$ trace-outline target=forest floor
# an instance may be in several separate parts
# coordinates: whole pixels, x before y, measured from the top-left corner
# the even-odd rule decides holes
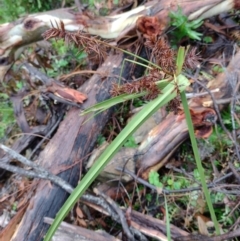
[[[233,93],[230,98],[222,97],[216,101],[221,114],[206,132],[199,134],[197,141],[199,154],[204,171],[204,176],[221,234],[232,233],[228,236],[219,236],[215,228],[201,185],[201,174],[196,163],[191,141],[184,135],[178,146],[172,148],[166,162],[159,167],[158,165],[163,158],[154,164],[155,168],[146,174],[138,176],[139,165],[134,164],[137,151],[149,133],[171,113],[178,116],[182,109],[178,87],[174,88],[177,98],[162,107],[125,141],[121,150],[114,159],[116,163],[104,170],[89,189],[98,188],[103,196],[110,195],[112,202],[108,202],[116,212],[115,204],[122,208],[128,226],[135,221],[132,213],[136,212],[155,219],[147,220],[152,225],[157,220],[161,220],[172,233],[178,229],[184,231],[180,237],[172,236],[172,240],[239,240],[240,218],[240,164],[239,160],[240,116],[239,85],[236,81],[232,79]],[[97,53],[88,53],[92,46],[87,43],[82,47],[71,44],[66,44],[64,39],[59,38],[35,43],[26,48],[18,60],[16,61],[0,86],[0,137],[1,143],[17,151],[31,161],[36,161],[58,130],[59,125],[71,108],[78,108],[82,111],[81,103],[88,97],[83,93],[76,94],[69,89],[76,90],[94,74],[101,76],[104,85],[105,73],[99,73],[98,69],[110,53],[110,47],[99,48]],[[141,50],[145,48],[144,57],[160,67],[161,71],[147,67],[143,77],[138,77],[137,65],[149,65],[135,59],[131,69],[131,82],[124,81],[123,87],[113,84],[110,88],[112,97],[122,94],[136,94],[147,90],[147,95],[134,98],[116,106],[103,130],[99,133],[93,151],[87,155],[91,158],[82,165],[80,176],[85,175],[96,158],[121,132],[135,114],[160,94],[161,90],[154,83],[159,80],[168,79],[175,70],[177,53],[180,46],[189,47],[182,71],[191,84],[186,89],[187,96],[205,92],[218,76],[227,72],[229,64],[239,50],[240,40],[240,11],[233,11],[204,20],[199,27],[188,34],[174,25],[179,19],[185,18],[180,13],[163,36],[158,38],[132,42],[118,47],[140,56]],[[28,173],[31,169],[24,167],[16,158],[11,161],[11,166],[21,168],[26,171],[25,175],[0,169],[0,237],[6,234],[10,228],[15,229],[14,217],[28,205],[28,191],[35,179]],[[129,240],[128,232],[115,220],[104,213],[79,201],[74,207],[65,220],[70,224],[93,230],[103,229],[117,240]],[[49,80],[54,79],[66,87],[64,97],[60,91],[47,88],[31,74],[32,69],[20,67],[27,62]],[[146,240],[169,240],[169,233],[157,234],[153,226],[144,231],[144,224],[142,228],[136,228],[146,236]],[[121,161],[121,167],[125,165],[126,159],[132,159],[127,165],[128,173],[118,173],[115,169]],[[117,9],[104,8],[100,3],[95,5],[95,12],[107,11],[107,13]],[[35,131],[34,138],[25,139],[29,128]],[[151,157],[141,162],[150,162]],[[0,150],[2,160],[6,158]],[[54,119],[55,126],[49,124]],[[60,32],[65,30],[59,26]],[[186,233],[192,234],[186,237]]]

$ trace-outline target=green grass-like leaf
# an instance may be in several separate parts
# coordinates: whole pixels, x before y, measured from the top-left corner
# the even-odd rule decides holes
[[[144,121],[162,106],[167,103],[177,95],[175,90],[176,86],[175,86],[174,82],[169,84],[162,90],[162,94],[155,99],[144,106],[142,110],[137,114],[132,119],[127,125],[108,147],[105,150],[88,172],[80,182],[58,213],[54,221],[48,231],[45,237],[44,241],[50,241],[55,232],[62,221],[77,201],[83,194],[107,164],[124,143],[134,132]],[[182,91],[189,85],[189,80],[184,76],[180,74],[177,78],[177,82],[179,86],[179,90]]]
[[[217,234],[220,234],[219,224],[218,223],[213,206],[208,188],[207,189],[206,179],[204,174],[204,170],[202,165],[196,140],[195,136],[194,131],[193,125],[190,113],[188,106],[187,100],[184,90],[181,94],[181,98],[185,114],[189,132],[191,142],[197,167],[201,182],[203,190],[206,200],[208,206],[212,221],[214,222],[214,224]]]
[[[201,161],[199,151],[197,146],[197,142],[195,136],[194,129],[188,104],[186,96],[185,91],[182,91],[180,94],[184,111],[186,118],[188,128],[191,142],[197,167],[201,182],[203,190],[206,200],[210,213],[213,222],[216,230],[217,234],[220,234],[219,224],[218,223],[213,206],[211,201],[210,194],[207,187],[206,180],[204,173],[204,170]],[[184,62],[184,47],[180,47],[177,58],[177,63],[181,64],[182,63]],[[177,65],[177,70],[180,72],[181,67]]]

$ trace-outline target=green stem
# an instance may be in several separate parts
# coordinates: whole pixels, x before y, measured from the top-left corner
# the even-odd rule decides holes
[[[189,132],[191,142],[198,170],[200,177],[203,190],[206,200],[210,213],[212,221],[213,221],[216,231],[217,234],[220,235],[220,231],[219,226],[213,207],[211,200],[209,191],[207,187],[206,181],[204,173],[204,170],[201,162],[199,153],[195,136],[194,131],[193,125],[190,113],[186,96],[185,91],[182,91],[180,95],[181,95],[182,104],[184,109],[185,114]]]

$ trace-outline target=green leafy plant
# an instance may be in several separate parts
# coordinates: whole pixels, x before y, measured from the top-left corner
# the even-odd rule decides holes
[[[140,107],[144,105],[144,101],[143,100],[139,98],[135,98],[133,101],[133,106],[137,108],[138,107]]]
[[[163,185],[159,180],[159,174],[155,171],[151,171],[149,174],[149,183],[157,187],[158,187],[162,188],[163,186]]]
[[[203,36],[203,41],[206,43],[213,43],[213,38],[210,36],[205,36],[204,38]]]
[[[14,5],[14,8],[11,0],[5,0],[0,3],[1,8],[0,9],[0,23],[3,23],[12,21],[16,19],[22,14],[25,12],[25,8],[21,6],[19,1],[16,2],[16,5]]]
[[[106,141],[106,138],[101,134],[99,134],[97,138],[97,144],[100,146],[102,144]]]
[[[216,65],[212,67],[212,70],[216,73],[220,73],[224,72],[224,71],[223,67],[219,66],[220,65]]]
[[[200,40],[202,35],[202,34],[194,30],[196,29],[203,24],[202,19],[192,20],[194,21],[189,21],[187,16],[183,14],[182,10],[181,8],[177,8],[179,9],[175,12],[171,11],[169,14],[170,19],[170,23],[174,28],[173,32],[172,33],[174,36],[174,43],[176,43],[182,39],[184,37],[188,37],[195,40]]]
[[[190,138],[196,163],[200,178],[204,194],[210,213],[211,217],[215,227],[217,234],[220,234],[219,224],[218,223],[213,206],[212,202],[211,201],[210,194],[207,187],[206,180],[204,173],[204,171],[200,157],[194,132],[193,124],[191,118],[190,111],[188,107],[188,104],[185,92],[181,92],[180,94],[184,110],[188,127]],[[179,54],[178,57],[180,57],[181,58]]]
[[[134,137],[132,136],[130,136],[126,142],[125,142],[123,146],[126,147],[134,148],[138,146],[135,141]]]
[[[212,134],[209,138],[209,145],[210,145],[215,149],[213,150],[217,150],[219,154],[219,158],[222,159],[226,159],[222,157],[226,157],[229,155],[229,151],[228,151],[233,145],[232,141],[228,138],[227,139],[226,134],[220,126],[216,126]],[[223,158],[220,158],[221,157]]]
[[[127,125],[120,133],[105,150],[80,182],[58,213],[53,223],[47,233],[44,241],[49,241],[60,224],[61,222],[77,201],[87,189],[115,154],[140,125],[144,123],[144,121],[158,109],[175,97],[180,93],[186,117],[195,158],[203,189],[210,213],[216,229],[217,233],[219,233],[219,229],[218,224],[207,187],[203,169],[199,155],[190,114],[186,97],[183,91],[189,84],[189,82],[181,73],[185,57],[186,55],[185,50],[182,46],[179,50],[177,58],[177,64],[176,75],[173,80],[166,85],[161,91],[157,98],[151,101],[143,107],[141,111],[133,117],[131,121]],[[98,104],[98,107],[94,106],[90,111],[88,108],[87,113],[97,111],[97,112],[102,111],[111,106],[113,106],[112,100],[107,100],[104,107],[103,103]],[[152,182],[159,185],[158,175],[154,174]],[[169,215],[168,217],[168,238],[170,241]],[[121,102],[126,100],[124,97],[122,101],[120,96],[116,97],[119,98],[117,102]],[[116,99],[114,98],[114,104],[116,104]],[[134,95],[138,97],[139,93]],[[167,210],[169,208],[165,204]],[[130,95],[126,94],[125,97]]]
[[[7,94],[1,93],[0,94],[0,139],[4,137],[5,136],[5,132],[7,127],[15,122],[14,112],[12,107],[9,101],[9,98]]]
[[[73,66],[70,66],[69,63],[79,65],[79,64],[84,65],[85,62],[84,62],[87,56],[85,52],[74,46],[67,46],[64,41],[63,39],[59,39],[52,42],[53,49],[56,51],[56,56],[52,57],[52,69],[48,69],[48,75],[51,77],[55,77],[60,75],[58,74],[63,74],[67,72],[67,70],[68,72],[70,67],[73,68]]]
[[[18,18],[22,15],[25,15],[31,13],[37,12],[46,11],[51,9],[53,4],[53,0],[45,0],[47,1],[39,0],[19,0],[14,2],[14,5],[12,0],[4,0],[0,2],[0,23],[9,22],[14,20]]]

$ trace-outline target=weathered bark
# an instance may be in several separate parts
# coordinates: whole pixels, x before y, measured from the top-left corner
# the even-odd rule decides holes
[[[38,163],[48,170],[56,174],[60,172],[59,176],[70,183],[72,186],[76,186],[79,179],[80,167],[84,157],[91,151],[98,134],[108,119],[111,111],[107,111],[88,120],[89,116],[80,117],[80,110],[75,108],[70,110],[68,114],[60,126],[57,132],[41,154]],[[14,240],[29,240],[36,241],[42,239],[49,225],[43,224],[43,217],[45,216],[54,217],[66,199],[68,194],[58,187],[49,185],[44,181],[41,180],[36,190],[36,195],[31,199],[30,204],[15,235]],[[89,98],[84,107],[92,105],[109,97],[109,82],[114,81],[114,77],[107,80],[102,80],[98,75],[94,75],[82,88]],[[109,57],[100,69],[103,71],[109,71],[109,75],[118,74],[114,72],[120,67],[123,56],[121,55]]]
[[[161,237],[161,233],[166,234],[166,225],[165,221],[160,220],[156,218],[152,217],[148,215],[145,215],[135,211],[132,211],[131,214],[131,226],[135,228],[140,230],[143,233],[150,236],[150,237],[157,238]],[[187,232],[175,226],[170,224],[171,232],[171,236],[173,239],[179,236],[187,236],[188,234]]]
[[[39,157],[38,163],[45,168],[55,174],[60,172],[59,176],[68,182],[71,186],[76,186],[79,179],[79,175],[83,161],[89,156],[87,156],[93,149],[97,136],[105,125],[112,111],[112,109],[106,111],[96,116],[89,118],[91,116],[80,116],[80,109],[74,108],[70,110],[56,133]],[[49,185],[46,181],[40,181],[36,189],[36,194],[31,200],[28,208],[17,231],[14,236],[13,241],[19,241],[25,240],[32,241],[37,241],[42,239],[49,226],[43,223],[44,216],[54,217],[67,198],[68,194],[59,187]],[[105,72],[109,73],[109,77],[105,79],[96,74],[79,89],[88,95],[88,100],[83,104],[83,108],[89,107],[110,97],[109,91],[111,87],[111,83],[118,81],[118,77],[110,77],[119,75],[123,59],[124,58],[122,54],[112,56],[108,57],[104,64],[99,69],[100,72]],[[128,79],[131,71],[129,66],[125,68],[123,77]]]
[[[154,238],[160,239],[166,235],[166,226],[165,222],[156,218],[152,217],[148,215],[145,215],[135,211],[132,211],[130,215],[131,215],[131,218],[130,227],[134,228],[149,237]],[[62,232],[62,234],[66,233],[66,236],[70,236],[67,232],[72,232],[71,236],[73,237],[77,235],[77,233],[80,237],[85,237],[87,241],[95,241],[98,237],[98,241],[103,240],[105,234],[94,234],[94,232],[89,230],[85,230],[84,228],[78,227],[62,222],[60,226],[59,225],[59,229],[53,237],[53,241],[60,241],[64,240],[59,237],[59,236]],[[171,229],[171,237],[174,239],[180,236],[182,237],[186,237],[190,234],[173,225],[170,225]],[[116,240],[115,238],[111,236],[107,237],[107,233],[104,240]],[[51,219],[47,218],[45,218],[45,222],[50,223],[52,223]],[[126,212],[126,210],[123,211]],[[88,235],[91,234],[91,236]]]
[[[102,230],[95,231],[89,230],[88,229],[73,225],[67,224],[69,223],[62,222],[52,239],[52,241],[107,241],[120,241],[120,240],[108,234]],[[52,224],[53,219],[48,218],[44,218],[45,223]]]

